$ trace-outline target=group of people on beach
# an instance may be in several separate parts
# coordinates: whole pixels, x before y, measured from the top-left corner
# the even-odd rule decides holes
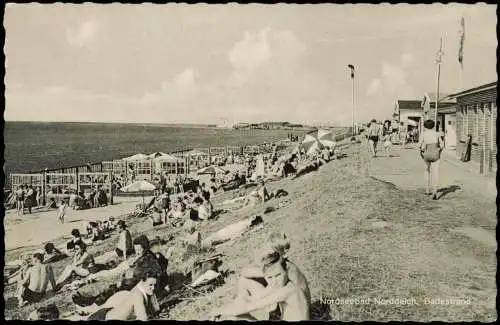
[[[17,215],[24,214],[26,209],[30,215],[32,212],[32,207],[36,207],[41,205],[40,198],[40,191],[35,188],[35,187],[31,185],[23,184],[14,192],[17,211]]]
[[[415,126],[408,130],[402,130],[403,122],[399,128],[397,121],[393,122],[386,120],[383,124],[379,123],[373,118],[367,126],[366,135],[369,148],[373,157],[377,157],[377,143],[382,140],[386,155],[390,155],[390,149],[394,141],[395,137],[399,138],[399,134],[404,134],[404,141],[402,147],[406,149],[409,142],[418,142],[418,148],[420,155],[426,165],[425,176],[426,188],[425,195],[431,195],[433,200],[437,200],[438,196],[437,192],[438,188],[439,170],[439,164],[442,152],[444,148],[444,134],[440,132],[434,120],[428,120],[424,121],[423,125],[424,131],[419,135],[418,130]]]
[[[50,287],[55,293],[67,288],[76,292],[71,296],[82,319],[95,320],[147,320],[157,318],[161,308],[161,300],[171,293],[171,284],[166,267],[179,262],[186,274],[190,274],[192,283],[219,275],[220,254],[202,259],[203,254],[210,252],[218,245],[240,236],[263,222],[260,216],[253,216],[230,225],[203,238],[200,231],[215,215],[211,200],[222,185],[201,183],[195,191],[177,194],[174,198],[169,191],[162,188],[142,211],[149,216],[148,209],[152,210],[151,218],[153,227],[165,226],[165,230],[176,232],[165,252],[152,253],[151,247],[159,242],[138,233],[134,239],[124,220],[115,221],[113,217],[108,220],[89,222],[85,225],[86,237],[77,229],[73,229],[70,240],[61,248],[56,248],[51,242],[45,245],[43,253],[37,252],[18,271],[18,296],[21,307],[28,303],[38,302],[46,298]],[[255,263],[242,269],[236,288],[236,297],[229,305],[213,310],[211,319],[246,319],[261,320],[278,319],[290,321],[310,319],[311,297],[307,281],[298,267],[286,257],[291,244],[285,233],[272,233],[264,244],[257,248]],[[244,188],[256,187],[240,198],[233,200],[239,208],[262,205],[272,199],[288,195],[284,190],[269,191],[265,183],[294,175],[301,175],[315,169],[331,160],[334,151],[330,149],[307,154],[299,148],[296,152],[274,152],[249,159],[249,174],[231,173],[232,179],[245,177]],[[86,294],[76,291],[81,285],[113,278],[119,276],[119,281],[95,294]],[[98,242],[106,241],[115,230],[117,234],[115,249],[100,256],[95,256],[87,250]],[[54,273],[53,263],[70,258],[57,278]],[[64,219],[65,208],[60,213]],[[65,203],[61,202],[60,207],[65,207]]]

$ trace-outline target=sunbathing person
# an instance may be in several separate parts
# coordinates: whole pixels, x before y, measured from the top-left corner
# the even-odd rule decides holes
[[[34,303],[39,301],[45,296],[49,282],[53,291],[57,291],[57,288],[52,267],[50,264],[43,264],[43,256],[40,252],[33,255],[33,265],[27,271],[20,284],[20,288],[18,292],[19,304],[21,306],[27,303]]]
[[[103,228],[103,226],[101,222],[90,222],[91,230],[90,238],[92,242],[101,241],[105,239],[105,232]]]
[[[155,227],[164,224],[164,219],[162,216],[161,212],[157,207],[153,207],[153,213],[151,217],[153,227]]]
[[[263,222],[262,218],[259,216],[254,216],[241,221],[230,225],[214,233],[202,241],[202,248],[209,248],[227,241],[231,240],[240,236],[251,228]]]
[[[92,255],[87,252],[87,248],[86,244],[82,242],[77,242],[75,246],[76,251],[71,264],[67,265],[67,266],[59,277],[57,281],[57,285],[60,286],[74,274],[75,274],[81,277],[86,277],[103,269],[104,269],[104,265],[96,264]]]
[[[267,286],[243,277],[239,281],[237,290],[238,290],[236,299],[225,307],[215,309],[212,314],[216,318],[223,316],[228,316],[233,319],[248,320],[268,320],[271,312],[278,308],[280,315],[280,319],[286,321],[301,321],[310,319],[310,303],[302,290],[289,279],[289,271],[283,258],[279,254],[270,248],[263,256],[261,261],[262,265],[262,270]]]
[[[166,216],[165,222],[169,219],[173,219],[173,223],[176,224],[183,221],[188,220],[190,216],[190,212],[191,211],[186,208],[186,204],[184,202],[180,202],[176,204],[174,208],[169,211]]]
[[[101,278],[115,276],[121,274],[121,279],[117,285],[112,285],[107,289],[95,296],[86,296],[82,295],[78,292],[72,297],[75,304],[82,306],[88,306],[94,304],[101,305],[110,297],[115,293],[122,290],[131,290],[139,281],[142,275],[147,271],[152,272],[159,281],[159,285],[158,290],[165,287],[167,280],[167,270],[168,262],[163,255],[151,252],[149,240],[146,236],[142,235],[134,239],[134,250],[136,254],[119,265],[117,269],[107,271],[103,271],[98,274]]]
[[[154,318],[160,310],[155,294],[155,290],[158,280],[157,275],[153,272],[146,272],[141,278],[134,288],[129,291],[118,291],[108,299],[105,303],[100,306],[94,305],[80,309],[83,312],[93,312],[87,320],[148,320]]]
[[[21,260],[10,262],[10,264],[5,264],[4,269],[4,284],[11,284],[15,283],[20,284],[24,278],[26,274],[28,269],[32,266],[32,255],[28,254],[21,255]]]
[[[126,258],[132,255],[133,255],[134,251],[133,247],[131,234],[127,228],[125,221],[121,220],[119,222],[118,220],[119,237],[116,249],[115,250],[117,256],[121,258],[128,259]]]
[[[56,248],[55,247],[53,243],[49,242],[44,245],[44,259],[43,263],[45,263],[45,264],[59,261],[67,257],[67,255],[63,253]]]
[[[76,244],[82,242],[85,244],[92,244],[92,241],[84,241],[84,239],[82,238],[80,233],[78,229],[73,229],[71,232],[71,237],[70,241],[67,242],[66,247],[67,251],[70,252],[74,252]]]

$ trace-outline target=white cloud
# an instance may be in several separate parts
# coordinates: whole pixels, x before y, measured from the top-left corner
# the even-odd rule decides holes
[[[157,90],[145,93],[139,102],[146,106],[153,106],[167,103],[172,107],[180,108],[185,103],[187,99],[193,95],[192,92],[196,90],[196,80],[197,74],[194,69],[188,68],[175,76],[170,80],[162,82]]]
[[[406,75],[403,69],[398,66],[391,65],[385,61],[382,66],[382,75],[384,87],[386,87],[391,92],[402,90],[406,85]]]
[[[304,54],[306,47],[291,31],[285,30],[274,30],[267,27],[257,31],[246,31],[244,37],[235,44],[228,53],[228,59],[233,67],[233,77],[238,82],[248,81],[252,76],[263,72],[266,76],[273,75],[281,75],[284,73],[294,71],[296,60]]]
[[[195,71],[192,69],[186,69],[181,73],[176,76],[175,76],[173,80],[176,85],[182,88],[190,88],[194,86],[195,84]]]
[[[367,90],[367,95],[373,95],[377,93],[382,87],[382,82],[380,78],[376,78],[372,80]]]
[[[251,73],[252,71],[271,58],[271,52],[268,37],[271,28],[265,28],[257,32],[245,32],[244,38],[240,41],[236,42],[228,54],[228,60],[233,65],[235,78],[239,80],[245,78],[247,74]]]
[[[69,43],[73,46],[78,47],[82,47],[86,45],[91,41],[92,41],[96,33],[98,28],[96,23],[92,21],[87,21],[80,24],[76,30],[70,28],[66,29],[66,37]]]

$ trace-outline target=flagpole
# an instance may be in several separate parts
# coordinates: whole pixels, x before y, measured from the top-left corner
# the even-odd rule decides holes
[[[442,38],[440,38],[440,47],[439,51],[437,55],[437,59],[436,61],[438,66],[437,75],[437,91],[435,105],[435,127],[437,131],[438,125],[438,105],[439,101],[440,81],[440,68],[442,60],[441,59],[442,53],[443,55],[442,48]]]

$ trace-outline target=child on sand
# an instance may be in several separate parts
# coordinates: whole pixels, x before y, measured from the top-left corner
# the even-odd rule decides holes
[[[392,146],[391,138],[391,134],[389,133],[387,133],[384,137],[384,148],[386,155],[390,156],[390,150]]]
[[[64,219],[66,211],[67,206],[65,201],[66,200],[62,199],[59,206],[57,210],[57,216],[59,221],[63,224],[64,224]]]

